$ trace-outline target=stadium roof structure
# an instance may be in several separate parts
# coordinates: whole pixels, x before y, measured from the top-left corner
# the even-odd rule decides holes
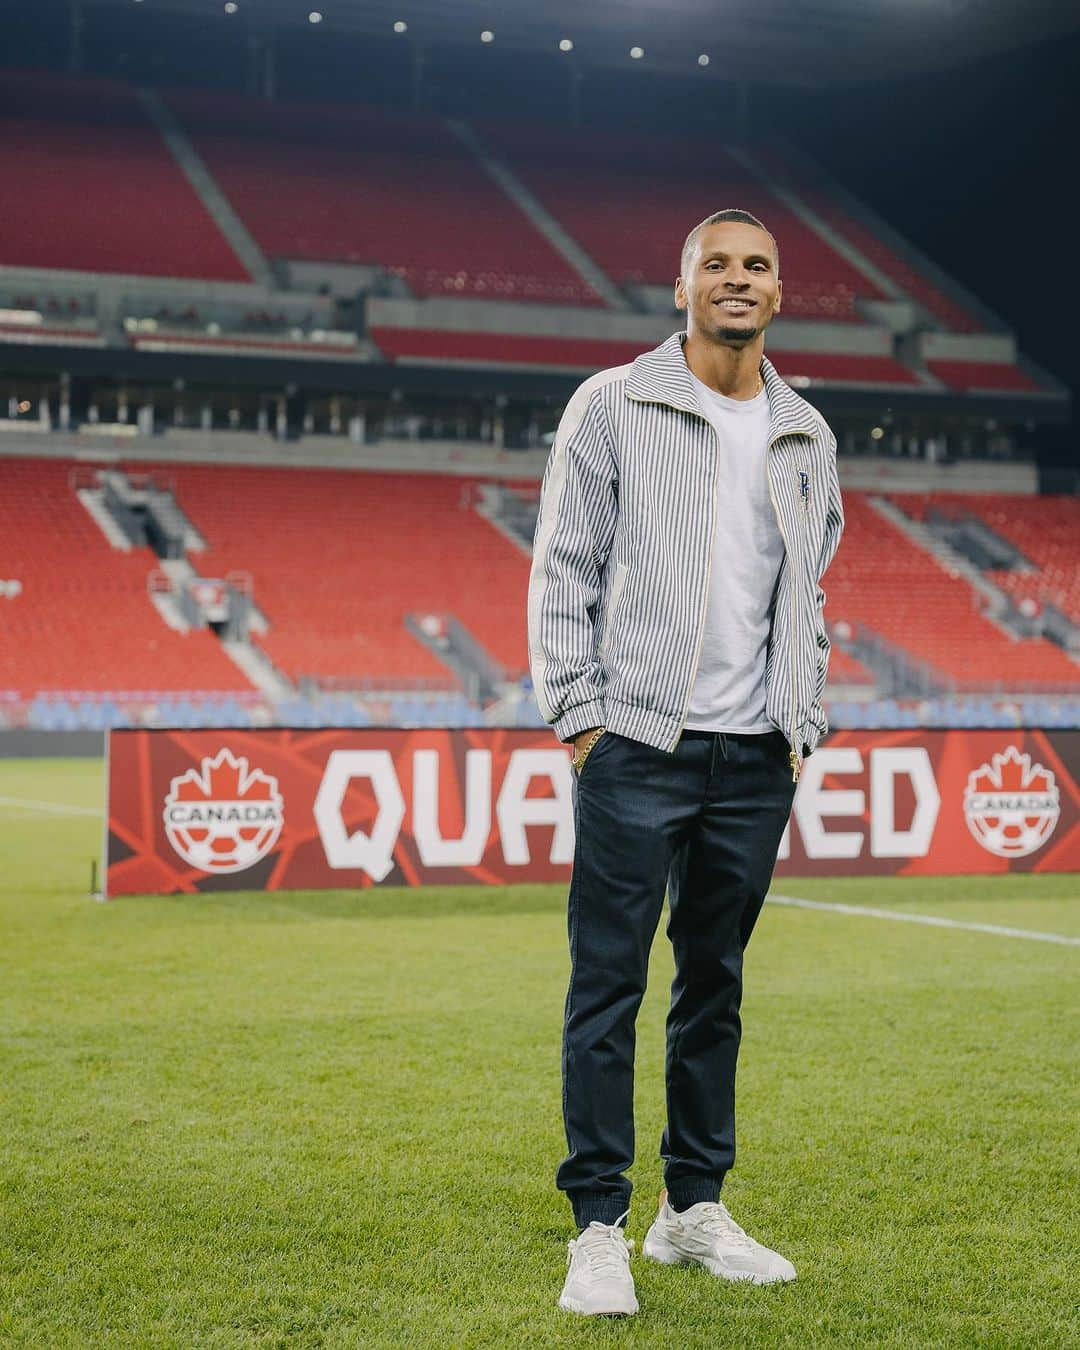
[[[640,69],[709,80],[814,88],[833,88],[954,68],[997,53],[1015,50],[1080,29],[1080,7],[1055,0],[862,0],[585,0],[402,0],[232,0],[138,0],[142,7],[249,24],[265,32],[315,24],[329,37],[335,32],[398,37],[422,48],[490,45],[508,51],[563,53],[584,67]]]

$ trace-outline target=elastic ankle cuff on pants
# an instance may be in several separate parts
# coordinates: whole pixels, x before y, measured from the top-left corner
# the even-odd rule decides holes
[[[629,1197],[613,1196],[605,1191],[597,1193],[578,1193],[571,1198],[571,1202],[575,1221],[579,1229],[584,1229],[592,1222],[596,1221],[606,1225],[612,1225],[625,1214],[629,1206]]]
[[[690,1184],[676,1184],[668,1187],[668,1207],[680,1213],[696,1204],[704,1202],[715,1203],[720,1199],[720,1182],[698,1182]]]

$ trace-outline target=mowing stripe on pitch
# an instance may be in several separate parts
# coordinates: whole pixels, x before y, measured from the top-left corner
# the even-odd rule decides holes
[[[100,817],[102,813],[100,808],[95,808],[68,804],[56,803],[34,799],[25,799],[12,797],[0,796],[0,807],[7,806],[40,811],[53,814],[74,815],[82,815],[96,817]]]
[[[854,916],[867,917],[983,933],[1014,938],[1046,942],[1061,945],[1080,946],[1080,938],[1051,933],[1019,929],[997,925],[962,921],[936,916],[837,903],[820,902],[789,896],[770,894],[767,898],[770,903],[787,906]]]

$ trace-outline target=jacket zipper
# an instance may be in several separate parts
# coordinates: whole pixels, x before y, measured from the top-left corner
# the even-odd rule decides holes
[[[709,420],[702,414],[698,414],[713,435],[716,443],[716,449],[712,479],[712,507],[707,558],[707,570],[699,619],[698,635],[689,683],[686,691],[679,729],[680,737],[685,726],[694,685],[696,679],[706,623],[708,600],[711,588],[714,540],[719,508],[718,497],[718,471],[719,455],[722,449],[720,438]]]
[[[798,733],[795,719],[797,708],[795,675],[796,671],[796,640],[794,594],[794,557],[785,532],[782,516],[777,504],[771,469],[771,455],[774,444],[783,437],[770,438],[767,448],[766,470],[770,498],[781,536],[784,542],[789,572],[789,599],[788,604],[791,635],[789,646],[789,673],[792,700],[791,715],[792,719],[789,737],[789,761],[792,773],[792,782],[798,783],[801,771],[801,757],[797,748]]]

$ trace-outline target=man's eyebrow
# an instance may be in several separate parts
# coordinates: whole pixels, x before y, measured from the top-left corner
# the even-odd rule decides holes
[[[746,256],[743,260],[745,262],[764,262],[771,266],[773,261],[768,255],[755,253]],[[715,259],[726,259],[730,256],[722,250],[712,249],[703,255],[703,261]]]

